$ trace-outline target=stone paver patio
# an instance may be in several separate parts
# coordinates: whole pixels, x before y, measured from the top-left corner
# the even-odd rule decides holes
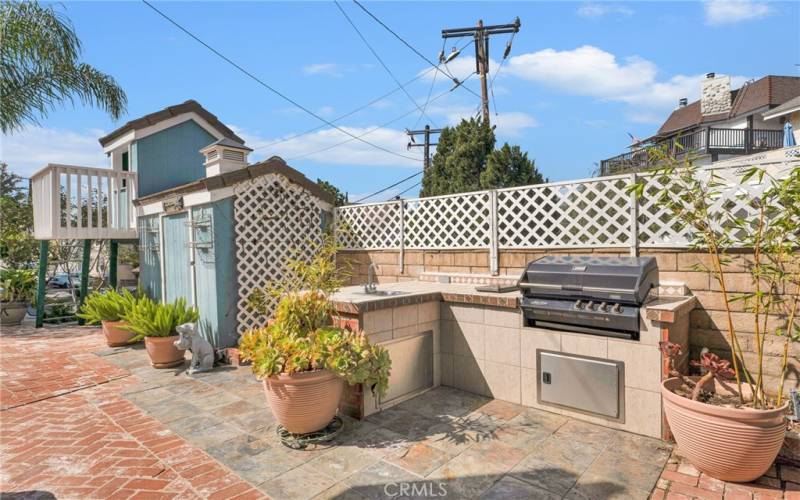
[[[281,445],[275,433],[275,423],[266,405],[262,386],[245,367],[220,366],[212,373],[189,378],[179,370],[153,370],[142,347],[108,349],[98,329],[71,327],[49,328],[35,332],[25,327],[3,330],[0,389],[3,398],[0,492],[29,492],[29,498],[97,498],[335,498],[339,499],[440,497],[504,499],[535,498],[551,499],[663,498],[795,498],[794,468],[776,469],[754,485],[725,485],[702,475],[676,457],[667,443],[444,387],[433,390],[360,422],[346,418],[345,429],[332,444],[298,452]]]

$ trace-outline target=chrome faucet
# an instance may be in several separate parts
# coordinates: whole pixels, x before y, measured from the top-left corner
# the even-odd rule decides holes
[[[375,281],[375,271],[377,266],[373,263],[370,263],[368,270],[368,282],[364,285],[364,289],[365,293],[373,293],[377,292],[377,284]]]

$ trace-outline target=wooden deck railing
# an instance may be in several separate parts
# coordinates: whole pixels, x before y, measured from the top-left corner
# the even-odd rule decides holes
[[[137,191],[137,173],[99,168],[50,164],[30,177],[34,211],[34,238],[42,240],[69,239],[133,239],[137,237],[135,211],[132,203]]]

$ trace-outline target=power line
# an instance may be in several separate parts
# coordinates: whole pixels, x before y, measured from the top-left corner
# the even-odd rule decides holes
[[[439,65],[435,64],[427,57],[409,43],[365,7],[357,0],[353,0],[353,2],[385,29],[401,42],[405,45],[426,62],[458,85],[459,83],[457,79],[440,68]],[[468,87],[463,87],[468,91],[479,98],[482,97]]]
[[[418,182],[407,188],[396,195],[396,198],[400,199],[399,198],[399,197],[412,189],[420,185],[421,185],[422,181],[418,181]]]
[[[421,107],[402,84],[367,40],[363,34],[344,10],[338,0],[333,0],[339,10],[367,47],[385,70],[394,81],[402,90],[409,99],[423,115],[427,116],[430,121],[435,123],[431,117],[425,114],[425,110]]]
[[[142,0],[142,2],[186,34],[205,47],[220,58],[268,90],[299,109],[322,122],[372,147],[401,158],[410,159],[417,161],[418,159],[396,152],[384,147],[362,139],[322,117],[287,96],[271,86],[205,42],[174,20],[153,5],[147,0]]]
[[[512,33],[508,42],[505,49],[503,57],[500,62],[493,76],[490,81],[489,85],[492,99],[492,103],[495,109],[495,114],[498,115],[498,112],[494,92],[493,86],[494,82],[508,57],[515,35],[516,37],[516,32]]]
[[[356,204],[373,197],[384,192],[417,176],[421,175],[424,171],[420,171],[384,188],[369,195],[361,198],[355,201]]]

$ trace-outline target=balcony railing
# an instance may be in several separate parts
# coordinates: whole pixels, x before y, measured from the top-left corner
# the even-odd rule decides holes
[[[744,155],[764,151],[783,148],[783,130],[739,129],[708,128],[658,142],[649,146],[601,161],[601,175],[608,175],[645,169],[654,167],[656,162],[650,156],[649,149],[656,148],[668,151],[677,156],[683,155],[687,153],[704,154],[721,154]]]
[[[34,213],[34,235],[36,239],[46,240],[65,239],[135,239],[137,235],[135,210],[132,203],[137,191],[137,173],[98,168],[50,164],[33,175],[31,179]]]

